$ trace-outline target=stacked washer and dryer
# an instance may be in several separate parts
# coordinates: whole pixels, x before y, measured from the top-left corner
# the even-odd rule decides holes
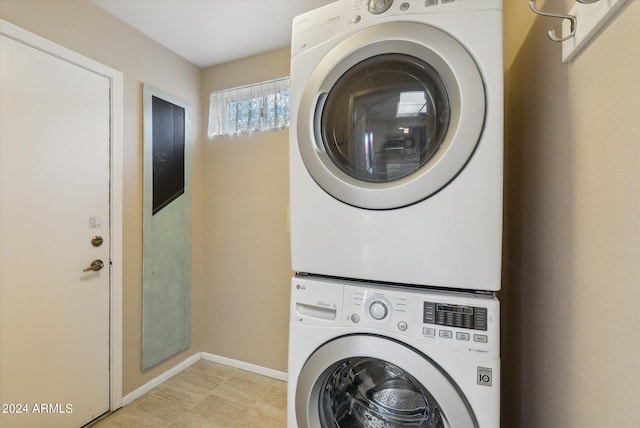
[[[291,74],[290,188],[292,267],[296,274],[292,281],[289,344],[288,428],[499,427],[500,379],[500,340],[499,303],[494,293],[500,289],[501,271],[503,136],[502,1],[495,0],[341,0],[293,19]]]

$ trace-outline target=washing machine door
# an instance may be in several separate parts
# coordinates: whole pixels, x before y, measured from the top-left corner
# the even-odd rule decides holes
[[[390,339],[371,335],[350,335],[335,339],[323,345],[311,355],[301,371],[295,393],[295,409],[298,428],[478,428],[478,423],[468,402],[451,377],[425,355],[406,345]]]
[[[473,57],[458,41],[444,31],[424,24],[409,22],[394,22],[373,26],[349,36],[326,55],[314,71],[300,99],[296,132],[300,154],[309,173],[322,189],[344,203],[367,209],[390,209],[404,207],[429,197],[452,181],[471,157],[482,133],[485,115],[485,95],[482,77]]]

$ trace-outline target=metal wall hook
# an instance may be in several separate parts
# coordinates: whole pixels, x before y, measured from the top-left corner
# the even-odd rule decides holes
[[[566,19],[570,21],[570,33],[566,36],[561,38],[557,37],[554,29],[548,31],[547,35],[552,41],[557,42],[562,42],[570,39],[575,36],[577,25],[577,20],[575,16],[571,15],[563,15],[551,13],[544,12],[536,8],[535,3],[537,2],[534,0],[529,0],[529,5],[532,11],[537,14],[541,16],[556,18],[561,19]],[[592,0],[583,0],[585,3]]]

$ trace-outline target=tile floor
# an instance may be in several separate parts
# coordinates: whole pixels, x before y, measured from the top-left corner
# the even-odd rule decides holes
[[[128,405],[96,423],[91,428],[134,427],[201,427],[220,428],[224,427],[243,428],[286,428],[286,382],[204,360],[200,360]]]

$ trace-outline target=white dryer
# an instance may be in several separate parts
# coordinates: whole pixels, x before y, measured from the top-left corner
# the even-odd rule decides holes
[[[297,272],[400,283],[464,289],[493,290],[500,289],[502,225],[503,130],[502,6],[501,0],[341,0],[293,19],[291,74],[290,179],[292,269]]]
[[[499,302],[493,296],[462,292],[452,293],[419,288],[395,287],[330,279],[296,277],[292,280],[288,378],[288,428],[410,428],[499,428],[500,422]]]

